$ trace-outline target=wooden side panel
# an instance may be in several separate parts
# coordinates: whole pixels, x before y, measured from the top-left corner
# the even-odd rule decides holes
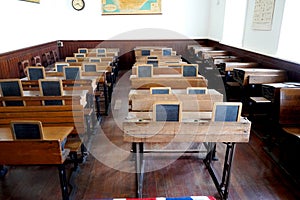
[[[59,141],[55,141],[1,141],[0,150],[0,163],[3,164],[9,165],[38,164],[61,164],[64,162],[65,158],[62,153],[61,149],[61,145]]]
[[[300,125],[300,88],[281,88],[280,91],[280,109],[279,122],[280,124],[293,125]]]

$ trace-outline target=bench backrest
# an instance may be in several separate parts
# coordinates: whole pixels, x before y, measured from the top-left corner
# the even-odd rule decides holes
[[[36,120],[41,121],[44,127],[63,126],[75,127],[71,134],[81,134],[85,133],[84,109],[82,105],[62,105],[58,106],[20,106],[0,107],[0,127],[9,127],[12,120]]]

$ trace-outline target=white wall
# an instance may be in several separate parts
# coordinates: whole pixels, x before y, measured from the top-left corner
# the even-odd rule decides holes
[[[86,5],[84,10],[80,11],[75,11],[71,5],[71,0],[40,0],[40,4],[31,3],[15,0],[5,1],[4,6],[0,7],[1,26],[0,49],[0,53],[57,40],[96,40],[119,39],[180,39],[185,38],[196,39],[208,37],[208,21],[210,10],[210,0],[162,0],[162,15],[125,15],[101,16],[101,0],[85,0]],[[143,31],[139,34],[133,34],[135,29],[147,29],[147,34]]]
[[[279,39],[282,20],[283,13],[284,9],[285,0],[275,0],[275,6],[274,10],[272,26],[272,30],[270,31],[265,31],[253,30],[252,27],[252,22],[253,14],[254,10],[255,0],[249,0],[248,3],[248,7],[246,19],[245,30],[244,35],[243,46],[246,50],[247,49],[262,53],[267,54],[275,55],[277,50]]]
[[[225,8],[226,0],[211,0],[211,4],[209,21],[208,28],[209,34],[208,34],[210,39],[217,41],[221,41],[222,37],[224,21],[225,12]]]

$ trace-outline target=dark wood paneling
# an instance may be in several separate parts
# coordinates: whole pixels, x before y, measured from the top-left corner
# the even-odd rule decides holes
[[[55,41],[51,42],[26,48],[1,54],[0,55],[0,69],[1,73],[0,74],[0,78],[20,78],[22,73],[22,72],[18,64],[24,60],[28,60],[31,61],[32,57],[39,55],[42,59],[42,55],[47,52],[54,50],[58,52],[57,42]]]
[[[39,55],[42,57],[43,53],[53,50],[57,50],[59,53],[59,57],[63,59],[68,56],[73,56],[73,52],[77,52],[78,48],[95,48],[99,47],[116,48],[120,49],[119,57],[120,69],[130,69],[135,61],[133,49],[138,46],[163,46],[170,47],[177,51],[177,54],[182,55],[183,59],[189,61],[189,57],[186,50],[188,44],[205,44],[208,46],[213,46],[219,49],[226,50],[232,55],[240,57],[244,61],[255,62],[259,63],[261,67],[287,70],[288,78],[289,81],[300,81],[300,64],[294,63],[264,55],[241,49],[225,45],[215,41],[206,39],[192,40],[179,39],[177,40],[106,40],[108,41],[100,40],[62,40],[63,44],[63,47],[57,47],[57,43],[56,41],[43,44],[10,52],[4,54],[0,54],[0,70],[1,68],[0,78],[5,78],[20,77],[20,70],[18,67],[18,63],[26,59],[30,60],[34,56]]]

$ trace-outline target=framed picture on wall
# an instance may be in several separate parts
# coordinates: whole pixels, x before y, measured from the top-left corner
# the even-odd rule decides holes
[[[108,15],[137,14],[161,14],[161,0],[138,0],[140,1],[134,0],[102,0],[102,15]]]

